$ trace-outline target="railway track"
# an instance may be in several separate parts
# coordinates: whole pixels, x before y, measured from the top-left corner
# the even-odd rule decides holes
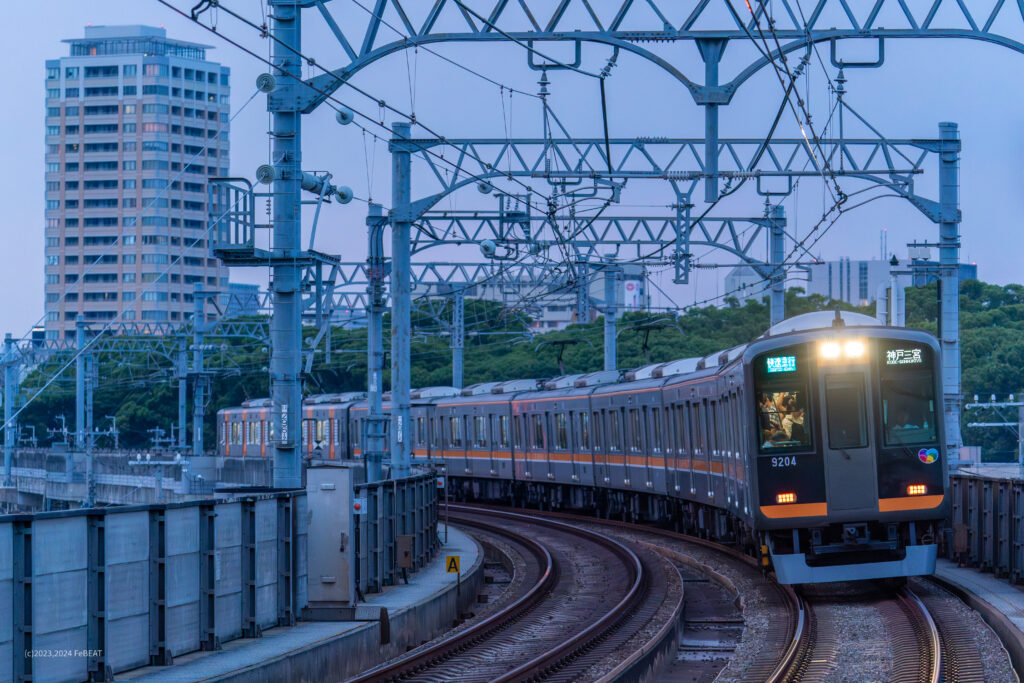
[[[720,544],[665,530],[563,513],[524,513],[483,506],[452,506],[452,521],[503,537],[520,555],[531,557],[517,583],[521,588],[500,611],[462,631],[361,676],[356,681],[416,680],[439,681],[614,680],[651,653],[638,635],[657,621],[655,614],[672,600],[661,581],[650,580],[659,559],[669,564],[687,589],[701,592],[689,601],[711,600],[704,607],[685,611],[682,589],[672,616],[648,642],[681,641],[675,661],[661,654],[657,681],[733,680],[784,683],[827,680],[843,673],[843,656],[849,657],[849,644],[843,641],[842,604],[871,610],[885,679],[897,683],[971,683],[989,680],[969,625],[951,604],[960,602],[924,578],[898,589],[881,582],[847,585],[848,595],[836,597],[810,589],[798,592],[762,577],[754,559]],[[734,579],[740,575],[766,618],[755,628],[756,638],[738,641],[748,627],[739,589],[706,562],[709,557],[727,558]],[[669,634],[669,622],[680,624],[679,634]],[[741,649],[756,649],[744,662]],[[728,594],[735,596],[736,606],[729,610]],[[598,584],[600,591],[578,589]],[[710,605],[725,607],[719,615]]]
[[[504,608],[476,624],[357,677],[354,681],[414,680],[419,681],[487,681],[574,680],[633,636],[631,624],[648,619],[664,599],[648,579],[649,563],[623,543],[602,534],[555,521],[514,513],[451,507],[451,522],[487,531],[520,548],[527,557],[528,580],[521,583],[527,589]]]
[[[887,679],[895,683],[983,683],[987,680],[984,665],[969,626],[951,605],[951,596],[941,596],[936,593],[922,594],[910,587],[894,589],[883,584],[873,584],[848,600],[871,605],[878,612],[890,653],[891,669]],[[844,600],[834,597],[811,597],[805,600],[807,617],[805,628],[794,637],[793,648],[794,654],[771,680],[789,683],[825,680],[839,665],[840,650],[845,645],[840,637],[834,608]],[[928,579],[920,579],[922,583],[929,584]]]
[[[762,576],[754,559],[734,549],[706,540],[662,529],[560,512],[542,512],[545,518],[561,520],[572,525],[599,530],[660,555],[676,567],[684,577],[697,573],[708,578],[739,601],[739,590],[729,579],[707,566],[716,562],[730,565],[750,590],[767,618],[758,626],[756,638],[743,644],[753,648],[756,653],[734,671],[735,680],[748,681],[784,680],[776,677],[797,653],[795,643],[800,640],[805,618],[804,603],[793,590]],[[731,657],[734,648],[727,638],[726,643],[712,642],[704,646],[687,641],[685,627],[678,660],[665,663],[658,680],[683,680],[687,681],[712,680]],[[722,621],[706,619],[706,615],[699,615],[688,623],[682,614],[684,626],[703,628],[745,628],[742,616],[729,617]],[[462,509],[510,511],[514,509],[472,505]],[[709,660],[718,660],[717,668]]]
[[[881,583],[870,584],[866,590],[874,590],[881,622],[876,626],[884,632],[892,668],[891,679],[895,683],[910,681],[917,683],[974,683],[988,680],[982,658],[968,624],[953,606],[960,599],[929,588],[931,580],[919,579],[920,584],[898,590]],[[753,580],[759,593],[760,606],[770,614],[768,627],[758,634],[759,653],[755,659],[731,672],[739,680],[763,680],[773,683],[820,680],[835,667],[843,646],[837,625],[828,613],[826,600],[809,600],[802,594],[767,579]],[[749,572],[759,572],[753,559],[733,549],[712,542],[666,530],[564,513],[544,512],[545,516],[588,526],[622,531],[625,539],[656,550],[676,565],[683,574],[695,568],[694,560],[684,558],[680,551],[700,557],[693,549],[703,549],[746,566]],[[698,665],[678,661],[663,671],[661,680],[704,680],[715,669],[707,665],[708,659],[729,659],[735,648],[729,643],[713,642],[702,650],[700,643],[688,642],[684,631],[681,653],[695,653]],[[742,617],[722,619],[727,628],[744,627]],[[703,574],[716,575],[705,566],[696,568]],[[717,628],[715,621],[698,618],[693,623],[704,621]],[[727,581],[715,578],[725,586]]]

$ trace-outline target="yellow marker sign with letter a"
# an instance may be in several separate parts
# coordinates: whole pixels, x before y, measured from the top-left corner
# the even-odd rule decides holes
[[[445,563],[446,561],[446,573],[460,573],[460,556],[446,556]]]

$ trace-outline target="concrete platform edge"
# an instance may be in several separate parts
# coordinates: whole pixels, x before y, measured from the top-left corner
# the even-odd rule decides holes
[[[454,583],[420,601],[389,615],[391,643],[381,646],[379,622],[368,622],[364,625],[331,638],[302,647],[275,658],[264,660],[221,676],[207,678],[202,681],[230,683],[255,683],[340,681],[348,679],[389,659],[398,656],[449,629],[456,616],[474,603],[483,581],[484,552],[479,543],[470,537],[476,545],[477,556],[472,568],[462,577],[460,598],[456,604],[456,587]],[[435,561],[444,562],[443,550]]]
[[[987,601],[959,584],[935,574],[927,577],[962,600],[966,604],[980,614],[984,620],[994,631],[1002,643],[1008,654],[1018,681],[1021,681],[1021,672],[1024,672],[1024,634],[1011,622],[1009,618]]]

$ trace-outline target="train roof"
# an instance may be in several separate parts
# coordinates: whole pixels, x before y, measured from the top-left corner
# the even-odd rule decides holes
[[[878,327],[883,326],[877,319],[867,315],[850,311],[837,311],[818,311],[801,314],[772,325],[761,338],[770,337],[796,332],[800,332],[837,327]]]

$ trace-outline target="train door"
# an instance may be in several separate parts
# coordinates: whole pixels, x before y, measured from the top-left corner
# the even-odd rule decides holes
[[[872,450],[869,446],[869,434],[873,433],[867,406],[864,372],[848,372],[841,368],[829,369],[823,368],[820,374],[824,435],[823,451],[825,464],[826,492],[829,512],[864,510],[874,512],[877,508],[877,470]]]

